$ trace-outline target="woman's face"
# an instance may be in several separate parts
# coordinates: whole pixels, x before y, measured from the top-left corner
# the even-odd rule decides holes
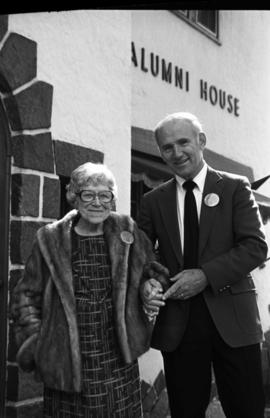
[[[103,223],[108,217],[111,211],[112,207],[112,201],[109,201],[112,196],[112,192],[110,191],[108,186],[101,184],[96,185],[88,185],[83,187],[80,192],[76,199],[76,206],[82,218],[88,223],[97,225]]]

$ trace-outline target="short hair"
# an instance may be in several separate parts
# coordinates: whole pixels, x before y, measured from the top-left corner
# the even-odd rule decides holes
[[[156,138],[157,144],[158,142],[158,136],[161,130],[167,123],[172,122],[178,120],[186,121],[190,123],[195,128],[198,133],[202,133],[203,132],[203,128],[201,123],[197,117],[191,113],[187,112],[177,112],[168,115],[157,124],[154,130],[155,140]]]
[[[66,187],[66,197],[68,202],[73,206],[75,202],[77,193],[81,191],[85,186],[92,185],[97,185],[102,184],[108,186],[109,190],[113,192],[114,198],[118,197],[117,196],[117,187],[115,178],[111,171],[107,167],[106,165],[99,163],[86,162],[78,167],[72,171],[69,184]]]

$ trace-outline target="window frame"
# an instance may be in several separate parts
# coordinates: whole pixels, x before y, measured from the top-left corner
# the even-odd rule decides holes
[[[191,26],[212,40],[219,45],[221,45],[219,30],[219,10],[215,10],[216,16],[216,33],[213,32],[197,20],[198,14],[198,10],[188,9],[184,10],[170,10],[171,12]]]

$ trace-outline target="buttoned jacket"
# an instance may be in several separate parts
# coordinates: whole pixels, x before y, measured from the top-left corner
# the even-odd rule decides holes
[[[254,269],[263,263],[267,254],[267,246],[258,207],[251,190],[248,178],[214,170],[208,166],[202,200],[199,230],[199,266],[204,272],[207,278],[208,285],[202,293],[213,320],[222,338],[232,347],[238,347],[259,342],[262,338],[262,331],[256,299],[256,291],[251,273]],[[145,195],[142,200],[140,215],[138,223],[156,246],[158,242],[158,251],[161,263],[165,265],[173,276],[183,269],[183,258],[177,217],[176,186],[176,180],[173,178]],[[189,305],[188,301],[174,300],[166,301],[166,306],[161,309],[154,329],[151,346],[166,351],[174,350],[180,342],[186,326],[188,315]],[[214,194],[213,205],[209,201],[209,194]]]

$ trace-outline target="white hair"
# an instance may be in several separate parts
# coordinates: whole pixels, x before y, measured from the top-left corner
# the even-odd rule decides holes
[[[202,133],[203,131],[202,125],[198,118],[194,115],[192,113],[186,112],[177,112],[168,115],[157,124],[154,130],[155,137],[157,142],[158,142],[158,138],[159,134],[162,129],[167,123],[174,122],[179,120],[188,122],[195,128],[197,133]]]

